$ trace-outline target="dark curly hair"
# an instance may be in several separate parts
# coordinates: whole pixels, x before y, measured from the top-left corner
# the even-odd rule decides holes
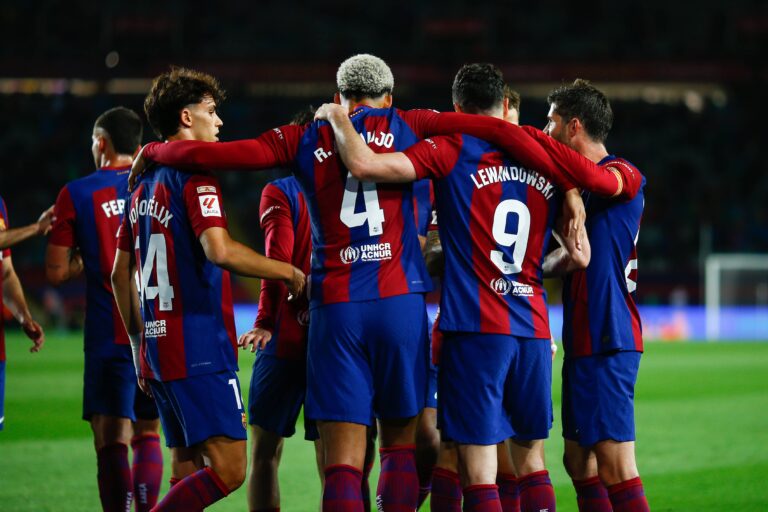
[[[504,89],[504,97],[508,99],[508,105],[509,109],[515,109],[518,113],[520,112],[521,98],[520,94],[516,91],[511,88],[508,84],[505,84]]]
[[[551,92],[546,99],[548,103],[555,106],[554,112],[561,116],[565,123],[576,117],[583,125],[587,134],[595,141],[601,143],[605,142],[613,122],[613,113],[609,102],[605,94],[585,79],[576,79],[572,84],[560,86]]]
[[[500,105],[504,97],[504,82],[501,71],[491,63],[474,63],[464,65],[456,74],[452,88],[452,101],[460,106],[463,111],[470,113],[485,113]]]
[[[160,139],[166,139],[179,131],[179,113],[187,105],[200,103],[205,96],[211,96],[218,106],[227,96],[216,78],[205,73],[181,67],[172,67],[170,71],[160,75],[153,80],[152,87],[144,102],[144,111],[153,130]]]

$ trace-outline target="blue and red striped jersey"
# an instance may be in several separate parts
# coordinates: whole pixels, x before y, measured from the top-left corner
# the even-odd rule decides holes
[[[591,260],[587,268],[568,275],[564,281],[563,297],[564,311],[563,344],[565,357],[577,357],[620,350],[629,351],[643,351],[643,346],[641,322],[635,299],[635,292],[637,284],[637,255],[636,246],[644,204],[645,177],[628,161],[609,154],[598,165],[617,170],[627,182],[631,176],[642,176],[642,181],[638,191],[632,198],[603,198],[591,193],[583,194],[587,214],[586,227],[591,246]]]
[[[83,260],[86,280],[86,307],[84,337],[84,351],[108,355],[116,354],[118,350],[114,345],[127,345],[129,341],[113,296],[110,277],[115,259],[116,235],[122,220],[127,189],[127,179],[130,167],[112,169],[104,168],[67,184],[60,191],[55,204],[54,213],[56,218],[49,239],[50,244],[79,249]]]
[[[293,176],[276,180],[266,185],[262,192],[260,206],[260,224],[265,236],[265,252],[268,257],[289,263],[309,274],[311,249],[310,236],[310,221],[305,201],[297,181]],[[264,279],[262,283],[257,316],[254,326],[270,331],[273,339],[266,345],[264,352],[282,358],[299,360],[306,357],[306,348],[308,328],[308,301],[304,298],[288,302],[289,291],[283,282]]]
[[[550,338],[542,264],[561,195],[548,179],[535,170],[527,169],[489,143],[466,134],[426,139],[404,152],[412,162],[419,178],[431,177],[434,181],[437,217],[445,261],[440,310],[440,330],[505,334],[530,338]]]
[[[0,315],[2,315],[4,307],[3,302],[3,295],[1,292],[3,288],[3,277],[4,273],[2,267],[2,263],[4,259],[10,256],[11,252],[9,248],[0,248]],[[10,225],[6,205],[2,197],[0,197],[0,232],[9,229]],[[4,362],[6,359],[4,325],[4,319],[0,316],[0,362]]]
[[[118,245],[121,250],[134,251],[139,279],[139,291],[143,322],[142,373],[143,377],[166,381],[227,370],[237,370],[236,338],[229,273],[208,260],[199,241],[200,235],[207,229],[215,227],[227,228],[218,181],[210,175],[192,175],[167,167],[157,167],[146,172],[129,199],[125,217],[118,236]]]
[[[270,130],[256,139],[219,143],[180,141],[164,144],[148,144],[143,152],[147,159],[164,164],[194,169],[264,169],[278,167],[291,167],[304,195],[311,219],[313,252],[310,285],[310,307],[331,303],[370,300],[403,294],[430,291],[431,285],[417,239],[413,203],[413,188],[411,184],[378,184],[358,181],[349,173],[336,153],[332,127],[325,121],[302,126],[288,125]],[[350,117],[355,127],[375,152],[402,151],[420,140],[437,114],[426,110],[402,111],[395,109],[376,109],[361,105]]]
[[[426,237],[433,219],[434,190],[432,180],[428,179],[423,179],[413,183],[414,207],[416,227],[418,236]]]

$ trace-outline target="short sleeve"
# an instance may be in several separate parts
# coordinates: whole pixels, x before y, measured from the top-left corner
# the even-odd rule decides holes
[[[227,224],[223,209],[220,191],[220,185],[215,177],[208,175],[191,175],[184,187],[183,192],[184,201],[190,223],[197,238],[207,229],[213,227],[219,227],[227,229]]]
[[[419,179],[430,178],[442,178],[449,174],[456,164],[462,147],[462,138],[460,134],[448,136],[439,136],[425,139],[408,148],[404,153],[410,160],[415,168],[416,174]]]
[[[418,138],[423,139],[431,135],[432,127],[439,115],[439,112],[429,109],[414,109],[412,110],[404,111],[398,110],[398,114],[406,123],[417,136]]]
[[[123,217],[117,232],[117,249],[127,252],[131,252],[134,248],[132,232],[129,217],[131,216],[126,213]]]
[[[636,196],[642,185],[642,175],[639,170],[625,160],[618,158],[606,162],[603,166],[618,175],[621,180],[621,190],[615,197],[619,199],[630,200]]]
[[[76,212],[68,186],[64,186],[60,191],[54,206],[54,216],[56,220],[53,224],[49,239],[50,244],[73,248],[76,244],[75,232]]]

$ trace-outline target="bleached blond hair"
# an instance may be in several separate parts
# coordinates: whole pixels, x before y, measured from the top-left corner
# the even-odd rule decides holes
[[[394,79],[391,69],[381,58],[368,54],[359,54],[346,59],[339,67],[336,75],[338,91],[346,98],[376,98],[386,93],[391,93],[394,87]]]

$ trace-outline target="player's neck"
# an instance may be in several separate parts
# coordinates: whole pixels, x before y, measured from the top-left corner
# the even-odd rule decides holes
[[[581,143],[576,145],[574,149],[586,158],[595,163],[598,163],[604,159],[609,154],[604,144],[591,141],[582,141]]]
[[[102,156],[99,167],[101,169],[111,169],[129,167],[132,165],[133,158],[129,155],[115,155],[110,157]]]

